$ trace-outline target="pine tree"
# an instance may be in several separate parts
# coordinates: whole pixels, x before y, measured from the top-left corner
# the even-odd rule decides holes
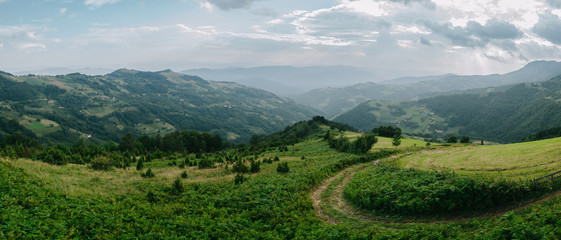
[[[142,170],[144,166],[143,167],[143,162],[142,158],[139,158],[137,162],[136,169],[138,171]]]

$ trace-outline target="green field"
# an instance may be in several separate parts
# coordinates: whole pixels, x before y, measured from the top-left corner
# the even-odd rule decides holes
[[[561,138],[540,141],[501,145],[474,145],[462,146],[456,145],[435,150],[425,151],[404,157],[398,160],[398,165],[407,168],[415,168],[423,170],[442,169],[454,170],[456,173],[469,174],[479,174],[493,176],[500,176],[512,179],[530,179],[534,177],[538,177],[561,170],[561,147]]]
[[[166,239],[396,239],[553,239],[561,233],[560,224],[561,200],[558,196],[539,203],[503,212],[442,220],[431,216],[419,219],[369,216],[356,209],[341,197],[344,188],[353,178],[354,174],[369,171],[377,167],[368,161],[380,158],[382,163],[397,163],[403,167],[414,167],[424,170],[432,170],[434,165],[444,169],[451,169],[461,175],[468,177],[477,172],[512,178],[535,176],[557,167],[560,139],[518,144],[487,146],[464,145],[442,146],[404,138],[397,151],[387,159],[383,157],[363,158],[359,155],[338,152],[330,148],[322,138],[313,138],[288,147],[288,151],[281,152],[275,148],[258,154],[257,159],[262,160],[279,156],[280,162],[262,163],[260,172],[243,174],[247,180],[242,184],[234,184],[233,164],[217,163],[214,168],[182,167],[171,164],[184,161],[184,157],[167,159],[156,159],[151,162],[146,162],[142,171],[137,171],[133,165],[125,169],[117,168],[107,171],[96,171],[85,165],[70,164],[59,166],[25,159],[11,160],[0,158],[0,207],[5,211],[0,211],[0,238],[33,239],[41,238]],[[380,137],[370,153],[375,154],[382,149],[396,149],[389,138]],[[287,173],[277,173],[277,165],[286,162],[291,170]],[[139,175],[150,167],[156,175],[152,178],[144,178]],[[188,176],[185,180],[179,177],[184,170]],[[174,184],[175,180],[180,182],[180,192]],[[361,135],[348,133],[349,137]],[[499,172],[493,168],[504,168]]]

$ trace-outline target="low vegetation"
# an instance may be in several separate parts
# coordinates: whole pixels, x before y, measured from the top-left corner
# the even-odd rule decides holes
[[[530,180],[524,173],[525,161],[514,161],[506,164],[522,166],[519,172],[509,172],[504,183],[499,180],[480,183],[475,173],[457,171],[453,173],[442,169],[433,172],[432,167],[415,170],[383,165],[392,157],[399,166],[412,165],[416,157],[439,153],[444,153],[452,159],[462,159],[456,155],[468,150],[473,155],[513,150],[508,146],[480,146],[457,144],[446,146],[405,138],[398,147],[392,145],[392,138],[382,137],[365,153],[341,152],[331,148],[325,137],[328,131],[347,138],[351,145],[364,135],[350,132],[320,123],[322,119],[300,122],[285,129],[290,141],[283,141],[284,137],[259,136],[253,144],[222,144],[221,149],[202,148],[192,152],[186,147],[196,143],[184,141],[175,148],[140,148],[141,137],[121,136],[122,145],[108,143],[103,145],[82,141],[70,146],[43,146],[28,140],[3,142],[0,156],[0,238],[15,239],[54,239],[58,238],[91,239],[174,239],[178,238],[201,239],[245,238],[250,239],[436,239],[443,238],[466,239],[541,239],[559,236],[561,201],[558,197],[527,208],[500,215],[463,221],[432,222],[429,210],[415,213],[406,203],[383,211],[410,216],[423,215],[430,219],[424,223],[372,221],[347,217],[336,224],[322,221],[318,216],[310,195],[313,190],[339,172],[353,166],[370,166],[350,180],[345,189],[356,190],[355,182],[362,182],[361,189],[365,185],[390,186],[402,191],[410,187],[424,190],[408,195],[408,199],[420,199],[416,203],[419,209],[434,209],[436,214],[440,205],[457,212],[480,201],[463,203],[454,189],[472,193],[478,189],[488,189],[491,195],[482,195],[480,199],[490,199],[495,202],[480,209],[513,203],[512,196],[523,199],[529,189],[514,176],[523,176],[526,182]],[[517,153],[532,159],[545,158],[542,163],[556,161],[558,139],[527,144],[526,152]],[[53,150],[65,153],[66,160],[63,164],[49,163],[32,156]],[[96,171],[91,163],[107,161],[114,167]],[[488,163],[465,159],[465,165],[484,167]],[[452,196],[447,200],[432,202],[423,199],[424,194],[434,199],[440,196]],[[372,177],[376,170],[388,181],[376,181]],[[177,132],[174,139],[190,135]],[[494,171],[489,175],[502,176],[500,172]],[[556,185],[544,185],[557,190]],[[503,201],[496,196],[507,196]],[[136,170],[140,160],[142,167]],[[147,139],[158,139],[156,135]],[[400,177],[389,178],[396,174]]]
[[[413,169],[405,169],[387,164],[382,164],[368,171],[357,174],[346,186],[344,190],[344,196],[352,203],[362,208],[368,209],[380,214],[389,214],[401,216],[422,216],[449,215],[467,212],[471,213],[516,204],[541,192],[533,188],[530,180],[524,183],[465,176],[446,171],[421,171]]]

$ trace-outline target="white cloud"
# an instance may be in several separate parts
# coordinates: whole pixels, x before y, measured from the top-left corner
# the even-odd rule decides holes
[[[2,49],[4,45],[3,43],[0,43],[0,49]]]
[[[66,13],[67,9],[68,8],[60,8],[59,11],[60,14],[62,15]]]
[[[20,43],[19,48],[23,50],[30,49],[46,49],[47,47],[46,45],[39,43],[24,43],[26,44],[21,44]]]
[[[122,0],[84,0],[84,4],[92,8],[98,8],[104,5],[117,3],[118,2]]]
[[[23,25],[19,26],[0,26],[0,39],[4,38],[7,39],[14,41],[26,40],[26,41],[30,40],[34,40],[38,38],[37,33],[39,31],[45,31],[45,29],[29,25]]]

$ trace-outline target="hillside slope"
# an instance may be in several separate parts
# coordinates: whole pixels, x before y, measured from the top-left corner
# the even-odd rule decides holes
[[[187,129],[212,132],[230,140],[247,140],[254,134],[262,134],[274,132],[294,122],[309,118],[316,115],[316,111],[298,104],[291,100],[278,97],[271,93],[228,82],[209,82],[198,77],[179,74],[169,70],[157,72],[145,72],[122,69],[103,76],[90,76],[79,74],[52,76],[37,76],[31,75],[18,77],[5,73],[0,74],[0,118],[15,121],[45,141],[54,142],[71,142],[82,136],[90,135],[95,140],[103,141],[110,140],[116,141],[128,131],[136,135],[168,132],[177,129]],[[13,132],[19,129],[1,129],[0,135]]]
[[[335,116],[351,109],[361,103],[370,100],[402,101],[441,95],[448,95],[456,91],[481,88],[495,87],[520,83],[544,81],[561,74],[561,62],[547,61],[535,61],[528,64],[522,69],[506,74],[498,74],[479,76],[469,76],[445,75],[411,78],[401,78],[394,81],[386,81],[382,84],[374,83],[364,83],[342,88],[327,88],[317,89],[291,97],[301,103],[323,111],[329,117]]]
[[[393,125],[402,127],[405,133],[415,134],[426,137],[441,137],[451,134],[457,134],[502,142],[518,141],[531,134],[550,128],[561,126],[561,75],[548,81],[536,83],[526,83],[515,85],[505,91],[480,94],[469,94],[433,97],[416,101],[398,103],[394,102],[369,101],[361,104],[350,111],[336,118],[335,121],[345,123],[365,131],[369,130],[380,125]]]

